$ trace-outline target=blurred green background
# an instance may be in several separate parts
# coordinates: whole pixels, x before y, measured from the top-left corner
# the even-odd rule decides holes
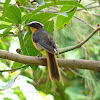
[[[31,40],[31,34],[30,29],[24,24],[33,21],[38,21],[44,24],[44,28],[50,32],[53,36],[58,46],[58,50],[61,51],[66,47],[70,48],[70,46],[72,46],[76,45],[81,42],[88,37],[93,30],[100,24],[100,1],[98,0],[80,0],[80,3],[83,7],[78,4],[74,3],[79,1],[75,0],[71,2],[69,0],[70,4],[70,5],[65,4],[65,5],[60,2],[57,6],[55,2],[58,2],[58,0],[37,0],[33,3],[28,0],[0,0],[0,49],[9,51],[17,54],[16,50],[21,50],[21,54],[23,55],[36,56],[39,52],[34,47]],[[60,66],[61,80],[60,82],[52,82],[49,77],[48,70],[46,66],[36,66],[32,65],[24,68],[25,69],[20,69],[14,72],[10,71],[11,72],[1,72],[0,75],[0,100],[100,100],[100,73],[92,71],[79,69],[70,69],[70,65],[68,69],[61,67]],[[61,54],[56,57],[62,58],[69,59],[79,59],[96,60],[100,60],[100,32],[98,32],[85,44],[80,48],[67,52]],[[0,58],[0,70],[5,70],[24,66],[26,65],[22,64]],[[72,12],[66,13],[67,12],[75,6],[77,7]],[[50,6],[45,6],[48,2],[53,4]],[[82,9],[86,6],[87,10],[87,11]],[[40,5],[41,6],[41,11],[39,10]],[[38,11],[34,9],[39,8]],[[14,78],[15,80],[11,80],[11,78]],[[45,4],[44,8],[42,5],[44,5]],[[14,75],[18,75],[18,77],[16,76]],[[1,90],[4,89],[6,90]]]

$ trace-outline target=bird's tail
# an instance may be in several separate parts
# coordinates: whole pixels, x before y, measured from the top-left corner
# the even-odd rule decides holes
[[[55,80],[60,81],[60,75],[58,63],[56,59],[56,58],[55,54],[50,53],[46,51],[47,59],[48,66],[49,70],[50,79],[54,81]]]

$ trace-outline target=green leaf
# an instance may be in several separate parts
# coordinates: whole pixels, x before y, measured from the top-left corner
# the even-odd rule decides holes
[[[21,20],[22,18],[21,22],[26,21],[34,14],[27,14],[23,16],[22,16]]]
[[[4,4],[3,10],[3,14],[4,18],[5,18],[7,11],[8,6],[11,0],[6,0]]]
[[[19,8],[21,12],[28,13],[29,13],[27,9],[21,6]]]
[[[19,72],[18,74],[11,78],[9,82],[7,84],[3,89],[0,89],[0,91],[6,90],[6,89],[10,88],[16,79],[20,74]]]
[[[0,26],[0,30],[3,29],[10,27],[8,26],[10,25],[1,24]]]
[[[17,62],[14,62],[12,66],[12,68],[17,68],[21,66],[22,66],[22,64]]]
[[[9,34],[13,34],[13,32],[9,32],[12,28],[12,26],[11,26],[7,28],[6,29],[3,33],[4,34],[0,34],[0,37],[5,36]]]
[[[4,20],[4,17],[2,15],[0,18],[0,21],[4,21],[8,22],[13,23],[10,19],[6,18]]]
[[[39,14],[27,14],[22,17],[22,23],[23,21],[27,21],[28,20],[28,22],[31,22],[31,21],[38,21],[38,22],[44,23],[45,25],[46,21],[48,21],[51,18],[57,15],[63,15],[64,17],[65,15],[63,15],[65,12],[62,12],[62,13],[39,13]],[[66,15],[67,16],[67,15]],[[29,20],[28,19],[29,19]]]
[[[7,10],[7,14],[6,17],[7,17],[12,21],[14,22],[12,23],[18,24],[16,25],[20,24],[21,20],[21,13],[19,8],[15,6],[11,5],[12,6],[9,6]]]
[[[54,21],[52,20],[50,21],[48,21],[44,23],[44,29],[48,31],[53,35],[54,29]]]
[[[56,25],[58,29],[65,28],[65,25],[69,23],[69,22],[72,18],[75,12],[76,12],[76,7],[74,10],[68,13],[67,12],[68,17],[60,15],[57,16]],[[63,6],[60,11],[61,12],[67,11],[73,8],[73,6]]]
[[[29,22],[34,21],[32,20],[37,21],[43,23],[43,24],[47,21],[54,16],[58,15],[54,13],[38,13],[40,14],[36,14],[32,16],[31,17],[29,20]]]
[[[31,22],[31,21],[37,21],[42,23],[44,23],[54,16],[58,15],[56,13],[39,13],[39,14],[27,14],[22,17],[22,22],[26,20],[27,21],[28,20],[28,22]],[[28,19],[29,19],[29,20]]]
[[[5,35],[11,34],[15,34],[12,32],[5,32],[7,33],[0,34],[0,37],[7,36]]]
[[[8,27],[3,33],[5,33],[9,32],[12,28],[12,26]]]
[[[24,34],[23,34],[20,32],[18,32],[18,36],[21,47],[22,54],[27,55],[28,55],[27,49],[25,45],[24,40],[23,41]]]
[[[46,4],[39,7],[31,13],[35,13],[47,7],[51,6],[60,5],[71,6],[80,7],[86,10],[88,10],[86,8],[79,3],[74,1],[56,1],[58,2],[50,3]]]
[[[13,34],[13,32],[8,32],[12,29],[12,25],[8,26],[10,25],[1,24],[3,25],[0,25],[0,29],[2,29],[6,28],[3,33],[4,34],[0,34],[0,37],[5,36],[9,34]]]

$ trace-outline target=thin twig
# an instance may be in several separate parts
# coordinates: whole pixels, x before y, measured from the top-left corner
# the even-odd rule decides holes
[[[17,34],[9,34],[5,36],[14,36],[15,37],[19,35]]]
[[[90,80],[94,80],[89,77],[86,77],[73,70],[70,68],[68,68],[69,70],[78,76],[79,76],[86,79]]]
[[[74,19],[75,18],[84,23],[93,29],[95,29],[92,25],[86,22],[79,18],[74,15]]]
[[[28,10],[32,11],[36,10],[33,8],[25,7],[23,6],[19,6],[22,7]],[[86,9],[88,9],[100,7],[100,6],[97,5],[95,6],[86,7]],[[60,11],[45,11],[45,12],[58,13]],[[68,13],[70,12],[74,9],[75,9],[75,7],[71,9],[71,11],[70,10],[65,13]],[[85,9],[80,8],[78,9],[76,10],[78,11],[83,10]],[[44,10],[40,10],[39,12],[44,12]],[[57,10],[56,8],[55,10]]]
[[[73,50],[77,48],[79,48],[87,42],[99,29],[100,31],[100,25],[99,27],[92,31],[90,35],[83,41],[75,46],[73,46],[70,48],[67,47],[63,49],[66,49],[64,50],[59,52],[59,54],[60,54]]]
[[[46,11],[42,10],[38,11],[41,12],[42,12],[55,13],[59,13],[59,10],[58,10],[54,8],[53,12],[52,10],[50,11],[46,10],[48,11],[44,10]],[[34,8],[30,8],[22,6],[20,6],[28,10],[32,11],[36,10]],[[77,7],[73,7],[73,8],[65,12],[67,13],[71,12]],[[50,9],[49,8],[49,10],[50,10]],[[55,10],[57,11],[54,11]]]
[[[89,11],[88,12],[84,10],[83,12],[94,15],[99,16],[100,16],[100,14],[99,14]]]
[[[29,65],[24,65],[24,66],[12,69],[6,70],[0,70],[1,74],[3,72],[15,71],[26,67]]]
[[[86,7],[86,9],[88,9],[100,7],[100,6],[97,5],[95,6]],[[83,10],[85,9],[80,8],[78,9],[76,10],[78,11]]]
[[[89,6],[97,2],[95,1],[94,1],[86,5],[85,6],[85,7]]]

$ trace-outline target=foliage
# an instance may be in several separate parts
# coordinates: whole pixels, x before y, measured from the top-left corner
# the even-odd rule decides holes
[[[34,56],[38,55],[39,51],[35,49],[32,43],[31,38],[31,32],[30,30],[25,24],[32,21],[38,21],[44,24],[44,28],[52,34],[56,41],[59,47],[58,46],[59,51],[64,49],[64,47],[73,46],[84,40],[90,33],[97,24],[100,23],[99,18],[100,8],[94,8],[88,9],[89,13],[86,8],[99,4],[95,2],[93,3],[90,1],[85,2],[86,1],[81,0],[81,3],[77,2],[77,0],[71,0],[67,1],[59,0],[61,1],[55,0],[37,0],[38,6],[38,8],[36,3],[32,4],[27,0],[16,0],[17,7],[15,4],[10,4],[11,0],[6,0],[5,2],[0,4],[1,9],[0,10],[0,45],[0,49],[6,50],[12,52],[16,52],[16,49],[20,48],[21,50],[21,54],[24,55]],[[54,100],[52,99],[59,100],[99,100],[100,98],[100,89],[99,82],[100,84],[99,77],[99,73],[86,70],[82,70],[70,69],[66,70],[62,68],[60,68],[61,74],[61,81],[59,82],[52,82],[49,78],[47,67],[43,66],[26,65],[15,62],[4,60],[0,58],[0,70],[3,69],[1,70],[12,68],[18,68],[24,66],[26,67],[24,68],[14,72],[8,73],[10,72],[5,72],[0,74],[0,89],[1,87],[0,95],[0,99],[3,100],[39,100]],[[73,59],[81,59],[100,60],[99,53],[100,55],[100,47],[99,43],[100,41],[98,35],[99,34],[95,34],[88,43],[84,45],[81,49],[78,49],[58,55],[58,57],[61,57]]]

